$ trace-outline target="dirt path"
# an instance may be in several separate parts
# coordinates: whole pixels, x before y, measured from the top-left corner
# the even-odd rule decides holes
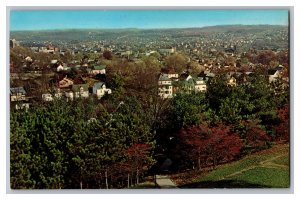
[[[171,180],[169,176],[165,175],[154,175],[156,176],[155,181],[156,179],[156,184],[162,189],[177,188],[176,184]]]
[[[274,163],[271,161],[273,161],[285,155],[280,155],[278,156],[277,156],[273,158],[260,162],[260,165],[267,168],[285,168],[285,169],[289,168],[288,166]]]

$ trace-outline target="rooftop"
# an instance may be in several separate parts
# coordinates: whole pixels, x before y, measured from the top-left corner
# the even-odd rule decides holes
[[[10,93],[12,94],[21,93],[25,95],[26,93],[26,92],[23,87],[16,87],[14,88],[10,88]]]

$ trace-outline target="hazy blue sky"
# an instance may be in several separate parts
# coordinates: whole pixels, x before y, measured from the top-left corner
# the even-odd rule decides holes
[[[288,10],[103,10],[99,11],[93,10],[89,11],[77,10],[63,10],[23,11],[12,10],[10,14],[10,30],[37,30],[54,29],[87,28],[170,28],[193,27],[198,27],[229,24],[243,24],[247,25],[256,24],[288,25]]]

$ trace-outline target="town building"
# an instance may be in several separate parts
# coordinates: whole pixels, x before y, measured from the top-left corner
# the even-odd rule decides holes
[[[107,88],[106,87],[105,83],[103,82],[98,82],[94,84],[93,89],[93,94],[96,94],[98,98],[99,99],[100,99],[106,94],[110,94],[112,93],[111,89]]]

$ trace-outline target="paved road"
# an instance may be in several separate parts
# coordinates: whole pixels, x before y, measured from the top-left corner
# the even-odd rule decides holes
[[[177,187],[174,182],[172,182],[170,178],[168,177],[170,176],[164,175],[155,175],[156,177],[156,182],[158,186],[162,189],[173,188],[177,188]]]

